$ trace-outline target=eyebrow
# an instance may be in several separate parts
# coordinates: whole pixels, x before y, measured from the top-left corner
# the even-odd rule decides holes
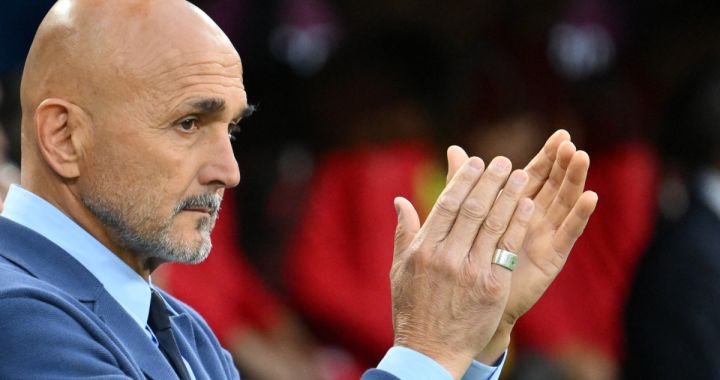
[[[237,120],[244,119],[248,117],[249,117],[257,110],[257,106],[253,104],[248,104],[241,112],[238,116]]]
[[[226,107],[226,103],[224,99],[218,98],[203,98],[201,99],[193,100],[190,104],[192,108],[202,113],[207,113],[209,114],[214,113],[218,113],[224,111]]]
[[[220,98],[203,98],[192,101],[190,105],[197,113],[210,114],[217,114],[224,111],[226,107],[226,103],[224,99]],[[233,120],[240,120],[248,117],[254,113],[257,107],[255,105],[249,104],[241,110]]]

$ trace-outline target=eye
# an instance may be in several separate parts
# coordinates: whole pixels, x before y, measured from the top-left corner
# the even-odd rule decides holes
[[[240,133],[241,132],[241,128],[238,123],[234,122],[235,123],[230,123],[228,126],[228,136],[231,142],[236,140],[236,135]]]
[[[189,133],[193,132],[198,129],[198,119],[194,117],[188,117],[186,118],[181,120],[177,125],[177,126],[182,132]]]

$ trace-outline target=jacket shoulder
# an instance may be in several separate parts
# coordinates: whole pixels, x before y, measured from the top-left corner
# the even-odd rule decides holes
[[[0,343],[0,356],[4,359],[0,370],[0,378],[16,378],[20,376],[28,378],[70,378],[91,376],[101,373],[108,374],[108,379],[142,378],[142,373],[136,370],[120,344],[99,319],[84,305],[55,287],[32,276],[5,262],[0,262]]]

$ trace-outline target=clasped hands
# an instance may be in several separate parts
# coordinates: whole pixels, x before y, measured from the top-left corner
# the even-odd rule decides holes
[[[561,270],[576,240],[580,236],[597,204],[597,194],[584,190],[589,163],[589,156],[583,151],[577,151],[566,131],[560,130],[553,134],[525,169],[513,171],[508,158],[497,157],[486,166],[480,158],[467,156],[460,147],[448,148],[448,182],[423,225],[411,202],[403,198],[396,198],[395,204],[398,214],[393,263],[390,274],[391,279],[395,344],[411,348],[430,357],[446,368],[455,379],[460,379],[474,359],[489,364],[495,362],[508,346],[511,331],[517,319],[533,306]],[[518,254],[518,263],[514,272],[492,262],[493,254],[498,247]]]

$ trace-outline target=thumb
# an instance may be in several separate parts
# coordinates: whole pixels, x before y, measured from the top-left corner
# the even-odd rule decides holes
[[[418,214],[412,204],[406,199],[402,197],[397,197],[394,199],[394,203],[398,216],[398,221],[395,235],[394,256],[396,260],[405,253],[420,229],[420,220]]]

